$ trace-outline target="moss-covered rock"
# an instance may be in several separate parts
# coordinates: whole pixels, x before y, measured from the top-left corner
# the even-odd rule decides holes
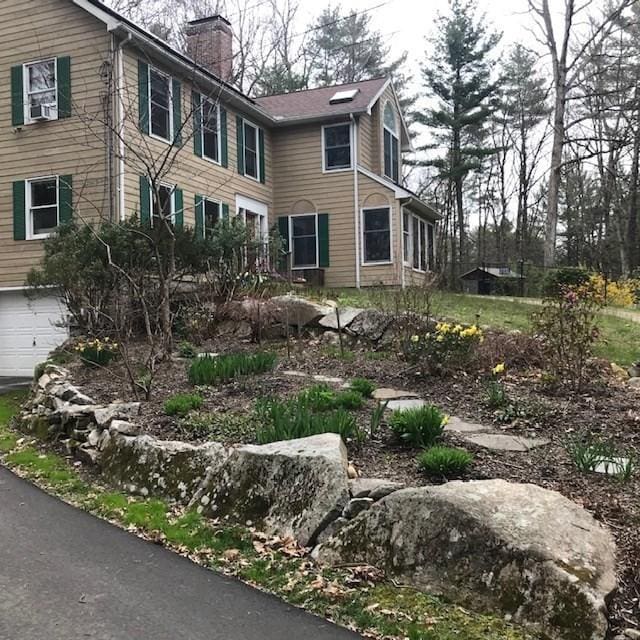
[[[605,599],[615,589],[615,547],[611,534],[583,509],[558,493],[532,485],[509,483],[501,480],[452,482],[442,486],[403,490],[392,493],[340,529],[337,534],[315,550],[314,555],[322,564],[366,563],[383,568],[406,583],[480,611],[499,611],[517,622],[531,625],[546,636],[555,640],[602,640],[607,630]]]

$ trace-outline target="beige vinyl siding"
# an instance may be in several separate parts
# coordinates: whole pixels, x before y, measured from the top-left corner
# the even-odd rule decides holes
[[[229,204],[230,216],[236,213],[236,195],[242,195],[263,202],[272,211],[273,191],[272,144],[270,131],[265,128],[265,152],[266,182],[263,184],[256,180],[239,174],[237,170],[237,151],[236,111],[223,102],[227,115],[228,169],[194,154],[191,98],[193,85],[192,79],[176,76],[181,82],[182,116],[185,123],[182,133],[182,147],[178,149],[138,130],[138,60],[141,59],[160,71],[168,73],[161,65],[151,60],[144,54],[133,49],[126,49],[125,56],[126,111],[130,114],[126,119],[127,135],[129,140],[139,142],[139,152],[127,151],[125,165],[125,211],[127,216],[139,212],[139,176],[148,174],[146,167],[150,160],[155,160],[154,166],[158,167],[163,159],[168,158],[167,169],[160,174],[163,182],[176,185],[184,191],[184,224],[193,226],[195,222],[194,198],[197,194]],[[218,100],[218,94],[213,91],[206,94],[213,100]],[[259,122],[247,117],[254,125],[261,126]]]
[[[329,238],[330,266],[325,272],[325,285],[332,287],[347,287],[355,285],[354,212],[354,197],[353,193],[354,171],[322,172],[322,158],[321,125],[316,124],[273,130],[274,213],[274,217],[302,213],[301,208],[314,206],[314,212],[329,214]]]
[[[38,264],[42,254],[42,242],[34,240],[16,242],[13,238],[13,182],[46,175],[73,175],[75,215],[90,220],[99,215],[108,215],[109,201],[104,143],[98,139],[105,133],[101,127],[91,132],[83,122],[102,120],[99,96],[104,87],[99,75],[100,66],[109,56],[109,37],[103,24],[67,0],[5,0],[2,9],[3,33],[0,53],[0,142],[0,287],[22,286],[29,270]],[[57,121],[25,125],[18,131],[14,131],[11,120],[11,86],[9,81],[11,67],[33,61],[62,56],[71,56],[72,117]]]

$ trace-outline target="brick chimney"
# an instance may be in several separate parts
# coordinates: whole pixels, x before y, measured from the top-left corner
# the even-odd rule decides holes
[[[187,53],[195,62],[204,67],[223,80],[228,82],[232,80],[233,67],[232,60],[232,35],[231,23],[220,15],[210,17],[192,21],[188,23],[186,31],[187,41]]]

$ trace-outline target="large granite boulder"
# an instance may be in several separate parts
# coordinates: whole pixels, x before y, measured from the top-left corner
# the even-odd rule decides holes
[[[451,482],[445,485],[395,491],[339,529],[336,535],[314,550],[314,555],[321,564],[366,563],[382,568],[402,581],[476,610],[501,611],[516,622],[531,625],[547,637],[556,640],[602,640],[607,630],[605,599],[616,588],[614,543],[611,534],[582,508],[558,493],[528,484],[514,484],[501,480]]]
[[[363,311],[363,309],[351,307],[345,307],[338,310],[340,318],[340,329],[346,329]],[[326,315],[320,319],[318,323],[321,328],[332,330],[338,330],[338,317],[335,307]]]
[[[126,436],[113,429],[101,443],[98,461],[104,476],[110,481],[128,492],[145,496],[149,495],[167,497],[185,503],[190,501],[209,470],[221,467],[228,455],[227,451],[220,443],[209,443],[198,446],[176,441],[162,441],[150,436]]]
[[[381,339],[393,321],[393,315],[376,309],[366,309],[357,315],[357,317],[349,324],[348,331],[354,335],[372,342],[376,342]]]
[[[241,522],[249,521],[266,532],[286,536],[293,536],[301,545],[309,545],[329,522],[339,516],[349,499],[349,489],[347,471],[348,462],[346,448],[338,434],[324,434],[260,446],[250,445],[235,448],[219,472],[210,473],[192,504],[209,517],[228,517]]]
[[[331,313],[332,309],[330,306],[318,304],[314,302],[298,296],[292,295],[284,295],[271,298],[271,303],[276,306],[273,315],[274,321],[285,325],[287,324],[300,327],[313,325],[321,318]]]

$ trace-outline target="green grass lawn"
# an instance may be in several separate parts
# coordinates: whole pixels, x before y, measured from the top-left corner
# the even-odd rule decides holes
[[[437,292],[434,297],[433,312],[437,317],[444,317],[464,323],[477,323],[498,329],[527,331],[531,329],[531,314],[539,309],[536,305],[507,300],[485,299],[481,297],[445,292]],[[631,320],[608,315],[604,312],[601,317],[600,326],[603,337],[595,349],[596,355],[621,365],[629,365],[640,360],[640,324]],[[329,292],[328,297],[337,300],[341,306],[373,306],[376,295],[381,293],[371,294],[366,290],[360,291],[349,289]]]

